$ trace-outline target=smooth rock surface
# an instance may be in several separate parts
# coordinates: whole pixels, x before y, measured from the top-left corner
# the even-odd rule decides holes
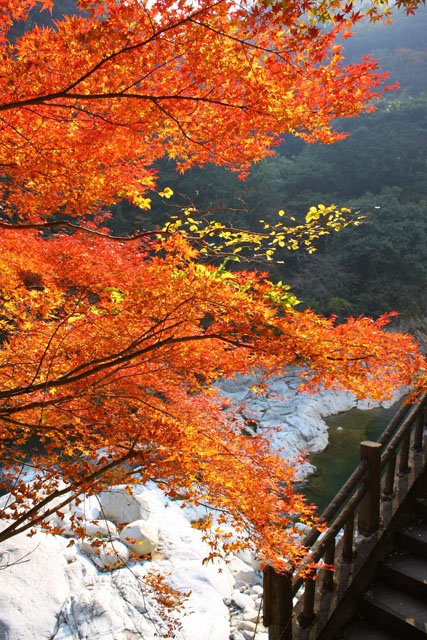
[[[170,502],[158,488],[153,485],[140,490],[138,500],[149,505],[151,526],[159,532],[159,550],[156,561],[133,564],[131,573],[126,567],[109,572],[100,572],[90,559],[78,552],[77,546],[68,547],[71,539],[38,533],[32,539],[22,535],[0,544],[0,626],[0,640],[142,640],[154,640],[166,632],[163,611],[159,611],[155,601],[145,585],[144,578],[147,572],[153,570],[162,574],[170,585],[181,592],[192,591],[183,607],[187,615],[182,618],[182,630],[177,633],[177,640],[228,640],[230,632],[229,613],[223,599],[231,596],[234,579],[223,562],[206,566],[202,562],[209,552],[209,547],[202,541],[200,532],[195,530],[178,505]]]
[[[108,520],[122,524],[126,524],[138,520],[145,520],[149,518],[150,512],[147,503],[139,496],[126,494],[123,486],[117,485],[99,494],[98,498],[99,500],[102,516]]]
[[[0,544],[0,624],[0,640],[40,640],[50,638],[56,627],[58,618],[69,594],[69,584],[67,578],[67,561],[64,555],[66,551],[68,540],[49,537],[42,533],[36,533],[31,539],[22,534]]]
[[[112,522],[107,520],[103,520],[98,520],[90,521],[85,524],[85,530],[87,535],[91,537],[100,537],[111,538],[117,536],[117,529],[116,525]]]
[[[150,527],[145,520],[137,520],[124,527],[120,533],[120,540],[134,553],[139,556],[144,556],[154,552],[158,544],[158,540],[157,536]]]
[[[236,590],[232,592],[231,600],[232,604],[236,605],[239,609],[246,610],[252,610],[254,606],[254,602],[250,596],[240,592]]]
[[[118,541],[114,541],[106,544],[102,549],[100,553],[100,560],[106,568],[115,568],[119,567],[123,565],[128,561],[130,556],[128,548],[122,543]]]

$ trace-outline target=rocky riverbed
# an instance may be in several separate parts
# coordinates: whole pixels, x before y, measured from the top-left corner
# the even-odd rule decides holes
[[[202,516],[200,508],[180,508],[179,501],[169,501],[155,484],[136,489],[134,498],[120,487],[86,499],[79,505],[70,507],[57,523],[65,530],[62,536],[48,536],[39,530],[31,539],[22,534],[0,545],[0,640],[151,640],[165,635],[167,628],[153,598],[144,588],[144,580],[149,572],[163,573],[168,584],[180,592],[190,593],[176,621],[181,625],[174,636],[180,640],[267,640],[267,634],[261,623],[262,576],[258,561],[250,551],[243,552],[226,565],[222,562],[202,564],[210,550],[191,523]],[[282,429],[272,435],[273,446],[288,458],[303,452],[320,451],[328,444],[327,426],[323,418],[359,405],[350,394],[330,391],[308,396],[297,393],[300,380],[296,371],[290,371],[287,375],[271,381],[267,394],[262,396],[250,390],[255,381],[251,376],[221,382],[221,389],[236,407],[245,429],[259,431],[280,425]],[[75,539],[69,526],[70,518],[76,512],[85,518],[90,541],[82,543]],[[106,543],[100,554],[95,553],[97,540]],[[302,477],[311,471],[307,462],[300,471]],[[118,558],[127,563],[128,567],[117,567]],[[0,506],[7,504],[8,496],[2,496]]]

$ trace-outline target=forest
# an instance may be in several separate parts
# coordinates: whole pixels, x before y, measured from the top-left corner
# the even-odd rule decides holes
[[[350,63],[368,54],[379,60],[382,70],[390,72],[390,82],[398,82],[399,88],[380,99],[374,112],[355,119],[344,119],[337,126],[350,137],[331,145],[307,144],[287,134],[273,156],[252,166],[249,176],[242,182],[235,174],[213,165],[193,169],[182,175],[176,172],[174,163],[165,159],[157,163],[160,183],[171,187],[181,198],[177,204],[154,198],[151,210],[145,212],[124,202],[115,206],[111,228],[119,234],[148,226],[152,228],[163,223],[174,207],[193,205],[202,210],[223,206],[240,212],[215,212],[216,217],[257,230],[260,218],[271,224],[280,209],[301,220],[311,205],[321,203],[349,207],[360,212],[366,223],[360,227],[343,229],[340,233],[317,244],[316,253],[292,255],[283,251],[284,266],[267,265],[275,277],[290,284],[303,306],[308,306],[323,314],[335,314],[340,317],[367,315],[376,317],[394,309],[404,317],[421,320],[426,311],[427,259],[427,48],[427,10],[421,7],[415,16],[398,15],[392,25],[364,25],[355,27],[355,34],[344,46],[345,55]]]

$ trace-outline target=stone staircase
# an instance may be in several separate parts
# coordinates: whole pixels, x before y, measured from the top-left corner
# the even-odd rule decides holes
[[[334,640],[403,640],[415,638],[427,640],[427,498],[423,497],[416,501],[412,518],[407,525],[395,534],[393,551],[379,565],[376,582],[371,585],[360,598],[357,616],[342,630],[334,636]]]

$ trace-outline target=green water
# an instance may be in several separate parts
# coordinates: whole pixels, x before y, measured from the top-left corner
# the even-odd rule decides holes
[[[329,428],[329,443],[326,449],[322,452],[310,455],[308,459],[317,469],[315,473],[308,478],[302,490],[309,500],[317,506],[319,515],[323,511],[345,482],[360,460],[359,446],[360,442],[366,440],[376,441],[398,409],[401,403],[397,403],[388,409],[378,408],[364,411],[355,409],[329,417],[325,420]]]

